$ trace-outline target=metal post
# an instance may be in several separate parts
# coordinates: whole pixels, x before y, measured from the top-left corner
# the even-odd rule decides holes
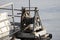
[[[36,16],[34,16],[34,20],[33,31],[35,27],[35,24]],[[37,7],[35,7],[35,15],[36,15]]]
[[[12,9],[12,14],[13,24],[14,22],[14,13],[13,4],[11,5]]]
[[[29,1],[29,15],[30,13],[30,0]]]
[[[12,16],[13,24],[14,30],[12,31],[15,31],[15,26],[14,15],[14,9],[13,4],[11,5],[12,9]],[[15,35],[13,35],[11,40],[15,40]]]
[[[15,23],[14,18],[14,9],[13,4],[11,5],[12,9],[12,17],[14,29],[15,31],[15,24],[14,21]]]

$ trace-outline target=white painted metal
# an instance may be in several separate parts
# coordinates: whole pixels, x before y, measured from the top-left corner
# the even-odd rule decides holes
[[[39,37],[39,35],[42,36],[46,34],[46,29],[44,27],[42,30],[38,32],[34,32],[35,36]],[[37,27],[35,30],[41,29],[41,27]]]
[[[8,35],[9,35],[10,27],[9,25],[11,25],[8,19],[8,16],[6,12],[2,13],[0,13],[0,38],[4,37]],[[6,19],[8,20],[5,20]],[[2,21],[3,20],[5,21]]]
[[[3,8],[13,4],[11,1],[10,3],[6,4],[0,6],[0,8]]]

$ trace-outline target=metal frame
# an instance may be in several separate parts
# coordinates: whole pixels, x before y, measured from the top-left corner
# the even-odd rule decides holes
[[[14,22],[10,22],[13,24],[15,30],[15,24],[14,17],[22,17],[20,16],[14,15],[14,11],[23,11],[19,9],[14,9],[14,6],[12,2],[11,3],[5,4],[1,6],[0,5],[0,9],[5,10],[10,10],[12,11],[12,15],[7,15],[10,16],[11,16],[13,21]],[[35,10],[36,9],[32,10],[30,9],[26,11],[35,11]],[[11,9],[9,8],[3,8],[5,7],[9,7],[7,6],[11,6]],[[29,7],[31,8],[36,8],[34,7]],[[17,32],[17,31],[13,33],[11,34],[13,34]],[[30,8],[28,7],[23,7],[26,8]],[[40,10],[36,10],[37,11],[38,11]],[[19,14],[21,14],[20,12]],[[8,20],[7,18],[6,20]],[[9,19],[10,19],[10,18],[9,17]],[[4,20],[3,19],[3,21],[4,21]]]
[[[22,17],[20,16],[14,15],[14,11],[23,11],[19,9],[14,9],[14,7],[13,3],[9,3],[1,6],[0,5],[0,9],[6,10],[10,10],[12,11],[12,15],[7,15],[10,16],[11,16],[13,20],[12,25],[13,23],[14,28],[14,32],[15,30],[15,24],[14,17]],[[40,10],[37,10],[37,7],[22,7],[26,9],[27,8],[29,8],[27,11],[29,11],[29,13],[33,11],[34,11],[35,15],[37,12],[38,11]],[[11,6],[11,9],[9,8],[3,8],[7,6]],[[35,23],[33,26],[33,30],[34,32],[34,28],[35,26],[34,27]],[[17,32],[18,31],[15,32],[11,34],[13,34]],[[33,8],[33,10],[31,9],[30,8]],[[21,14],[20,12],[19,14]]]
[[[1,6],[0,5],[0,9],[8,6],[11,6],[12,10],[12,18],[14,23],[14,9],[12,1],[11,3],[5,4]]]
[[[12,10],[11,8],[12,13],[12,17],[13,23],[14,28],[15,28],[14,19],[14,6],[12,2],[11,3],[5,4],[0,6],[0,9],[6,7],[11,6]],[[10,17],[9,19],[7,19],[0,21],[0,22],[4,22],[3,21],[11,19]],[[11,34],[9,34],[11,35],[15,33],[17,32],[15,32]],[[10,24],[9,26],[11,26]],[[5,27],[5,26],[4,25],[4,27]],[[9,35],[8,35],[8,36],[9,36]]]
[[[21,16],[14,15],[14,11],[23,11],[19,9],[14,9],[14,6],[13,3],[10,3],[0,6],[0,9],[3,9],[3,10],[11,10],[12,11],[12,15],[8,15],[8,16],[11,16],[13,20],[12,24],[13,24],[14,27],[14,32],[9,35],[8,36],[12,35],[15,36],[14,34],[17,32],[21,30],[15,30],[15,21],[14,21],[14,17],[21,17]],[[29,8],[29,10],[26,11],[29,11],[30,14],[30,11],[34,11],[35,14],[37,13],[37,11],[39,11],[39,10],[37,10],[37,7],[30,7],[30,0],[29,0],[29,7],[24,7],[24,8]],[[11,6],[11,9],[10,8],[3,8],[8,6]],[[34,31],[34,28],[35,26],[34,26],[35,25],[35,21],[34,20],[33,31]],[[30,8],[35,8],[34,10],[31,10]],[[41,23],[41,26],[42,26],[42,23]],[[20,35],[18,34],[19,37],[21,34]],[[35,38],[35,35],[34,35],[34,38]],[[21,14],[20,12],[19,14]],[[8,20],[7,18],[6,20]],[[0,21],[1,23],[2,21]],[[5,20],[2,20],[5,21]],[[40,22],[41,22],[41,19]],[[40,34],[39,37],[40,37]],[[39,16],[39,15],[38,15]],[[36,16],[35,17],[36,17]],[[35,20],[35,19],[34,19]],[[17,23],[16,23],[17,24]]]

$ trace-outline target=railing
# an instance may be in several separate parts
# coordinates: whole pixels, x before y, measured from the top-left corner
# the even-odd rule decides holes
[[[11,6],[12,10],[12,14],[13,24],[14,22],[14,9],[12,1],[11,3],[5,4],[0,6],[0,9],[6,7]]]
[[[12,11],[12,15],[7,15],[11,17],[12,17],[13,21],[12,23],[14,27],[15,30],[15,22],[14,17],[20,17],[22,16],[14,15],[14,11],[23,11],[19,9],[14,9],[14,7],[13,3],[9,3],[1,6],[0,5],[0,9],[5,10],[10,10]],[[29,10],[29,9],[26,10],[32,12],[33,11],[36,15],[37,11],[40,11],[36,9],[38,7],[31,7],[30,8],[34,8]],[[8,6],[11,6],[11,9],[9,8],[3,8]],[[29,7],[22,7],[26,9],[27,8],[29,8]],[[17,31],[13,33],[11,34],[13,34],[17,32]],[[22,13],[18,13],[16,14],[20,14]],[[34,25],[35,25],[34,23],[33,27]],[[34,31],[34,27],[33,28]],[[20,19],[20,21],[21,21],[21,20]],[[41,23],[41,25],[42,25],[42,24]]]
[[[14,32],[9,35],[8,36],[12,35],[18,31],[20,31],[15,29],[15,24],[14,17],[18,17],[16,16],[14,16],[14,6],[12,2],[11,3],[5,4],[0,6],[0,9],[4,9],[2,8],[11,6],[12,15],[7,15],[10,16],[11,16],[13,21],[12,23],[13,23],[14,28]],[[0,22],[4,22],[3,21],[11,19],[10,17],[9,19],[7,19],[0,21]],[[3,29],[5,27],[4,25]],[[8,25],[11,26],[13,25]],[[6,10],[6,9],[5,8],[5,10]],[[20,17],[20,16],[19,15],[19,17]],[[3,34],[3,33],[2,32],[2,34]]]

